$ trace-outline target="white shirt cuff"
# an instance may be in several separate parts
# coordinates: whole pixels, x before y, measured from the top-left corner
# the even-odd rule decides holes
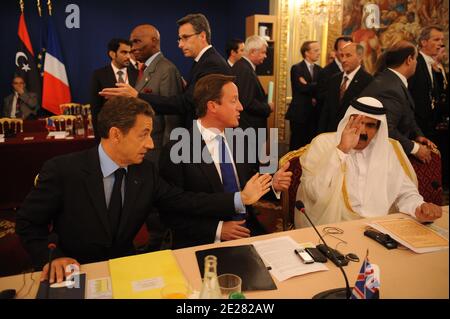
[[[412,151],[411,149],[411,154],[416,154],[418,151],[420,146],[417,142],[413,141],[414,145]]]
[[[273,182],[272,181],[271,186],[272,190],[277,199],[280,199],[281,197],[281,191],[276,191],[273,186]]]
[[[219,221],[218,228],[217,226],[216,234],[214,242],[215,243],[221,242],[221,232],[223,224],[223,221]]]

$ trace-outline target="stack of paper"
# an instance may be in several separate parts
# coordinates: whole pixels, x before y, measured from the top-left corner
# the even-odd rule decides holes
[[[368,225],[384,233],[389,235],[394,239],[401,244],[417,253],[424,253],[436,251],[444,249],[448,249],[448,240],[433,230],[410,218],[403,218],[399,219],[392,219],[375,221]]]
[[[177,283],[186,284],[185,278],[171,250],[165,250],[156,252],[109,260],[109,267],[112,284],[113,298],[119,298],[123,299],[134,298],[161,298],[161,290],[166,284]]]
[[[267,240],[256,241],[252,243],[259,254],[265,263],[270,269],[270,273],[279,281],[283,281],[296,276],[318,271],[324,271],[328,270],[328,267],[321,263],[304,264],[295,253],[296,248],[315,247],[310,243],[300,244],[296,242],[289,236],[283,236]]]

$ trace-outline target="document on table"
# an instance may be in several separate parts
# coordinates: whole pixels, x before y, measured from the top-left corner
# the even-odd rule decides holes
[[[301,244],[297,243],[290,236],[284,236],[267,240],[256,241],[252,243],[260,256],[264,262],[270,269],[271,274],[279,281],[283,281],[296,276],[318,271],[324,271],[329,269],[322,263],[304,264],[294,251],[295,249],[309,247],[315,247],[309,243]]]
[[[103,278],[99,278],[91,280],[88,281],[88,288],[87,299],[112,299],[112,295],[111,278],[109,277],[105,277]]]
[[[417,253],[424,253],[447,249],[448,249],[448,240],[441,235],[431,229],[412,219],[408,218],[403,218],[399,219],[394,219],[374,221],[368,225],[390,236],[401,244]]]

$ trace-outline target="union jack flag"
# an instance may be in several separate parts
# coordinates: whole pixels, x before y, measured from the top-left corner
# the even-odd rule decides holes
[[[56,130],[56,126],[54,121],[50,118],[47,118],[46,125],[46,129],[49,131],[54,131]]]
[[[351,299],[379,299],[380,275],[379,266],[370,263],[367,255],[364,260],[356,281],[354,288],[352,292]]]

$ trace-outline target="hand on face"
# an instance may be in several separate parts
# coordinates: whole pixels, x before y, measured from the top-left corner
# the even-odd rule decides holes
[[[340,143],[338,147],[342,152],[347,153],[358,145],[360,138],[361,132],[363,128],[362,123],[364,117],[362,114],[357,116],[351,116],[341,135],[341,139]]]

